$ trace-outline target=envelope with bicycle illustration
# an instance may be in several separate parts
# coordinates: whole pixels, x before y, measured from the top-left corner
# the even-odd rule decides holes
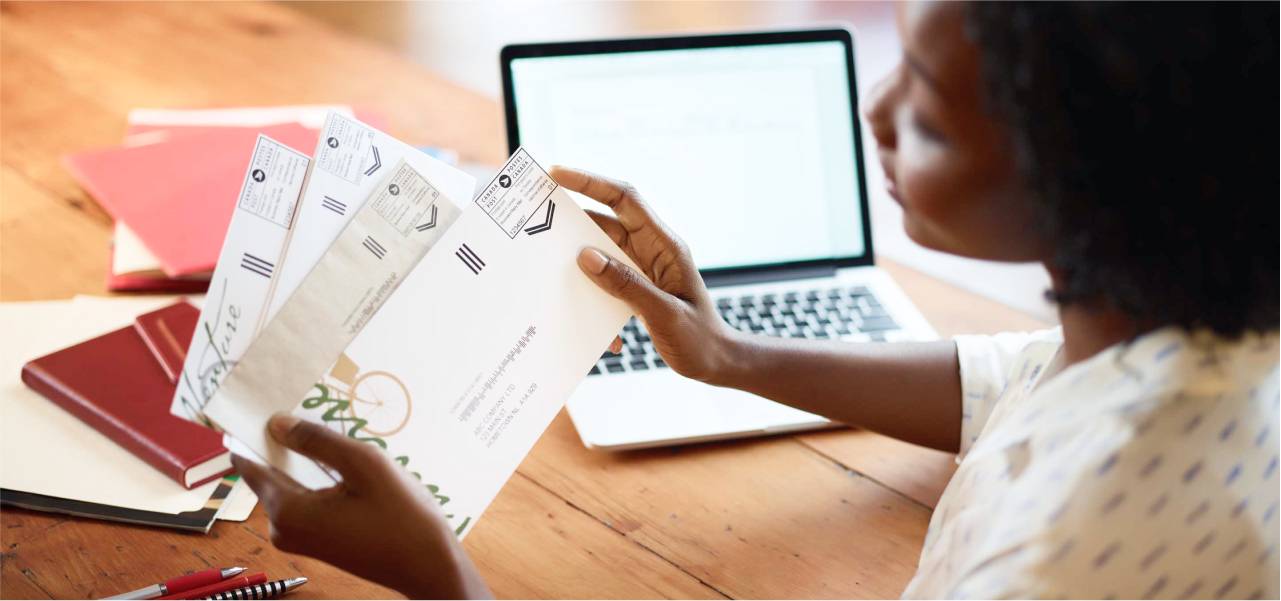
[[[266,416],[285,410],[382,449],[412,473],[434,495],[457,534],[464,537],[631,314],[627,306],[598,289],[578,268],[575,257],[583,246],[594,246],[624,261],[631,262],[526,151],[520,149],[463,210],[337,356],[327,358],[328,367],[314,374],[318,353],[334,352],[332,343],[287,345],[264,337],[289,335],[265,326],[211,403],[216,422],[266,461],[311,487],[331,486],[336,476],[298,455],[279,449],[263,432]],[[239,371],[251,372],[255,346],[271,345],[274,378],[314,382],[295,397],[280,396],[265,384],[237,385]],[[304,291],[325,289],[308,283],[329,257],[330,249],[273,319],[304,323],[334,323],[333,318],[309,319],[321,313],[317,305],[294,303]],[[329,286],[368,281],[361,273],[327,272]],[[323,335],[340,339],[344,330],[328,325]],[[362,295],[345,293],[343,302],[351,304]]]

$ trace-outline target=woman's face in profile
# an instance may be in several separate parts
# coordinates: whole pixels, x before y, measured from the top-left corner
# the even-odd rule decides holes
[[[876,139],[889,193],[904,209],[904,228],[913,240],[926,247],[963,256],[1002,261],[1037,261],[1047,257],[1046,245],[1036,237],[1029,197],[1019,187],[1005,131],[983,108],[978,50],[965,34],[964,19],[968,4],[953,2],[922,2],[899,5],[897,22],[904,53],[900,64],[875,87],[865,105],[865,116]]]

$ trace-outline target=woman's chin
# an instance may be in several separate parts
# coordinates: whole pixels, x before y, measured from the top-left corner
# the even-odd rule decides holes
[[[938,234],[910,214],[905,211],[903,219],[903,226],[906,234],[913,242],[928,249],[952,254],[956,254],[953,250],[946,248]]]

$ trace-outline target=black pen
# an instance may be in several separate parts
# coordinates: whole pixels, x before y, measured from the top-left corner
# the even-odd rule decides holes
[[[273,581],[262,584],[248,586],[215,594],[204,598],[211,600],[241,600],[264,599],[279,597],[304,584],[309,580],[305,577],[296,577],[281,580]]]

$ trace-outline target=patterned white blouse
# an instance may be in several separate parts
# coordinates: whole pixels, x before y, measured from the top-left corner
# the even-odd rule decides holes
[[[903,594],[905,598],[1278,598],[1278,333],[1227,341],[1167,327],[1114,347],[1064,370],[1060,366],[1061,330],[956,339],[963,392],[963,423],[959,467],[934,511],[916,575]]]

